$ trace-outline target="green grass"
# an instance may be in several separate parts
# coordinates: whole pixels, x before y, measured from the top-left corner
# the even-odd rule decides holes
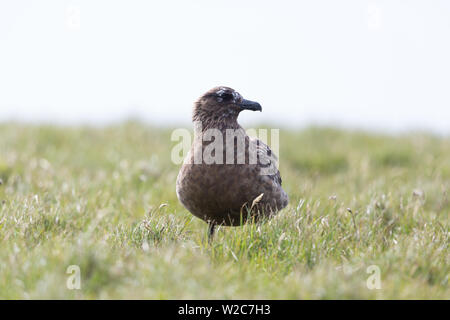
[[[175,192],[175,182],[179,167],[170,161],[171,143],[169,129],[158,129],[132,122],[104,128],[36,126],[17,124],[0,124],[0,294],[0,298],[88,298],[141,298],[164,299],[188,298],[295,299],[313,298],[336,299],[359,298],[369,299],[426,298],[450,299],[449,285],[450,139],[417,133],[398,136],[387,136],[331,129],[311,128],[296,132],[280,130],[280,168],[284,186],[290,197],[290,205],[272,220],[237,228],[221,228],[210,247],[206,240],[206,224],[190,215],[178,202]],[[79,265],[81,272],[81,290],[68,290],[66,269],[71,265]],[[365,271],[374,264],[381,272],[381,289],[368,289],[366,282],[370,275]]]

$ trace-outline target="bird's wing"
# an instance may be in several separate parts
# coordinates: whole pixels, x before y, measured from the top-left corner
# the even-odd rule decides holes
[[[281,176],[278,167],[278,159],[276,155],[272,151],[269,146],[260,140],[256,138],[250,137],[251,143],[255,146],[257,151],[258,167],[260,167],[260,173],[270,177],[281,186],[282,182]]]

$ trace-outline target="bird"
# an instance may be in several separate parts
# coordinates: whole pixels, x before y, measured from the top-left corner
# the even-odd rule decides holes
[[[194,103],[192,118],[194,125],[194,141],[181,166],[176,182],[176,194],[182,205],[192,214],[208,223],[208,239],[212,240],[216,226],[239,226],[250,221],[257,221],[263,217],[271,217],[287,206],[289,201],[287,193],[282,189],[282,181],[278,167],[278,159],[268,146],[259,139],[248,136],[243,128],[237,121],[240,112],[245,110],[262,111],[261,105],[257,102],[244,99],[240,93],[229,87],[221,86],[210,89]]]

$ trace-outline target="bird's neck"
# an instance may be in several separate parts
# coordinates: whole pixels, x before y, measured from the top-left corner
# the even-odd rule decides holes
[[[224,132],[228,129],[232,129],[234,130],[242,128],[237,121],[237,116],[219,117],[212,117],[214,118],[208,117],[209,118],[203,117],[193,117],[194,128],[194,132],[203,133],[207,130],[212,129],[216,129]]]

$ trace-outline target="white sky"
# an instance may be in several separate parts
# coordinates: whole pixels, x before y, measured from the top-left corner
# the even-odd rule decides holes
[[[328,124],[382,130],[425,129],[448,134],[450,130],[450,1],[441,0],[401,1],[284,1],[238,0],[214,1],[124,1],[0,0],[0,121],[12,119],[27,121],[33,120],[63,123],[104,123],[132,116],[160,124],[186,123],[190,121],[192,104],[195,99],[214,85],[232,86],[245,97],[261,102],[263,113],[246,112],[241,115],[242,123],[261,122],[302,126],[310,124]]]

